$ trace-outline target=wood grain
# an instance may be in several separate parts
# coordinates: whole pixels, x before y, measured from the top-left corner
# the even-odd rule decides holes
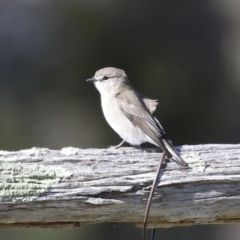
[[[79,227],[81,223],[120,222],[133,222],[141,227],[147,199],[161,153],[156,148],[150,148],[143,151],[131,147],[118,149],[81,149],[68,147],[61,150],[52,150],[40,148],[35,148],[13,152],[0,151],[0,228],[26,228],[30,227],[57,228],[66,228]],[[160,181],[156,190],[150,212],[148,227],[166,227],[202,224],[240,223],[240,145],[224,145],[210,144],[208,145],[181,146],[177,148],[184,160],[189,163],[190,169],[182,168],[170,160],[165,163],[159,177]]]

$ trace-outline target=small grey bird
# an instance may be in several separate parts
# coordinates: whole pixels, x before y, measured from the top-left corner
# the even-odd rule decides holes
[[[179,165],[188,166],[175,150],[171,143],[167,140],[163,128],[157,119],[152,114],[155,110],[158,103],[157,100],[148,99],[134,89],[130,83],[126,74],[123,70],[109,67],[98,70],[93,78],[86,80],[89,82],[93,82],[95,86],[101,94],[101,99],[102,109],[105,117],[110,126],[116,131],[123,140],[120,144],[115,147],[119,148],[125,141],[134,146],[140,147],[141,143],[148,142],[161,148],[166,153],[167,157],[171,158],[176,161]]]

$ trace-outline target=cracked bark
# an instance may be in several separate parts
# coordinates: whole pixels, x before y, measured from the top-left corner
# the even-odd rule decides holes
[[[0,151],[0,228],[26,228],[31,227],[54,228],[66,228],[79,227],[81,223],[120,222],[133,222],[141,227],[145,208],[148,196],[160,156],[158,149],[152,148],[148,149],[144,152],[130,147],[118,149],[88,149],[66,148],[59,151],[39,148],[35,148],[13,152]],[[240,145],[224,145],[211,144],[207,145],[181,146],[177,148],[184,160],[189,163],[190,169],[183,169],[170,160],[165,163],[159,177],[160,181],[154,195],[149,217],[148,227],[167,227],[200,224],[239,223],[240,219]]]

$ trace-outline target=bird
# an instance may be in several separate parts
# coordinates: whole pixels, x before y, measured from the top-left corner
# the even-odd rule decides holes
[[[93,82],[95,86],[100,93],[101,97],[101,105],[105,119],[112,128],[123,140],[122,142],[114,147],[118,148],[121,147],[124,142],[128,142],[131,146],[139,147],[143,142],[148,142],[159,147],[165,153],[168,158],[172,158],[176,163],[182,166],[187,166],[187,164],[176,151],[171,142],[167,138],[164,130],[157,118],[153,116],[153,112],[155,111],[158,104],[158,100],[149,99],[135,90],[131,84],[124,70],[111,67],[106,67],[96,71],[95,76],[87,80],[87,82]]]

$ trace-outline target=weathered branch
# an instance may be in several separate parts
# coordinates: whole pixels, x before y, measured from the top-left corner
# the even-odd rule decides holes
[[[109,149],[87,149],[65,148],[60,151],[46,149],[35,148],[16,152],[0,151],[0,228],[27,227],[78,227],[80,223],[117,222],[134,222],[142,227],[143,216],[149,192],[160,156],[156,149],[148,149],[144,152],[133,148]],[[233,223],[240,222],[240,145],[197,145],[177,147],[183,158],[189,163],[190,169],[181,168],[171,161],[164,164],[159,184],[154,196],[149,219],[149,227],[162,227],[198,224],[221,223]]]

